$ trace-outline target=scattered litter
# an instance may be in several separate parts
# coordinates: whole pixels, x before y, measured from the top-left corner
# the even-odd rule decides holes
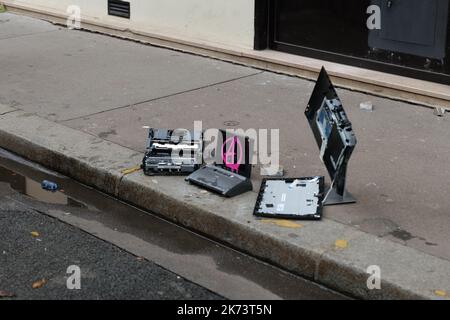
[[[368,101],[360,103],[360,109],[365,111],[369,111],[372,112],[373,110],[373,103],[371,101]]]
[[[152,181],[154,184],[158,184],[158,181],[156,179],[152,179]]]
[[[340,239],[335,241],[335,247],[339,249],[346,249],[348,246],[348,242],[349,241]]]
[[[0,298],[11,298],[17,296],[13,293],[9,292],[0,290]]]
[[[281,166],[276,167],[278,168],[266,167],[261,167],[261,168],[260,172],[261,176],[266,176],[279,177],[283,177],[284,175],[284,168]]]
[[[33,237],[39,237],[40,235],[38,232],[34,231],[32,231],[31,234]]]
[[[38,281],[37,281],[32,284],[32,288],[35,289],[37,289],[43,287],[47,282],[47,280],[46,279],[42,279]]]
[[[440,117],[444,117],[446,112],[446,109],[441,107],[436,107],[434,110],[434,115]]]
[[[208,194],[209,192],[206,190],[201,190],[200,193],[204,194]]]
[[[58,190],[58,185],[55,183],[50,181],[44,180],[41,184],[42,189],[54,192]]]
[[[123,175],[127,175],[138,171],[141,170],[141,166],[136,166],[134,167],[122,170],[121,172]]]

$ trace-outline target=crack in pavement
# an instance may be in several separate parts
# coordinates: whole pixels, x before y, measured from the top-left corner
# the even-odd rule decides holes
[[[51,30],[39,32],[30,33],[26,34],[19,35],[3,38],[0,37],[0,41],[4,40],[8,40],[13,39],[24,37],[36,35],[48,33],[59,31],[62,31],[59,29],[57,30]]]
[[[104,110],[90,114],[79,116],[73,118],[57,121],[57,123],[62,123],[71,121],[83,118],[101,114],[106,113],[112,111],[138,106],[143,104],[160,100],[184,94],[193,92],[204,89],[209,88],[228,83],[255,76],[263,73],[266,71],[260,71],[252,74],[239,77],[210,84],[195,88],[178,92],[163,96],[142,101],[135,103],[106,110]]]
[[[16,109],[15,110],[5,111],[7,112],[0,113],[0,117],[1,115],[5,115],[15,112],[20,111],[22,110]]]

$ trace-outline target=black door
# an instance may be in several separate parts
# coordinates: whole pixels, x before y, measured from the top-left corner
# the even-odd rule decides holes
[[[260,49],[265,48],[263,39],[267,39],[267,48],[352,65],[443,83],[450,84],[450,63],[449,0],[256,0],[257,9],[255,48]],[[378,17],[380,29],[368,29],[368,18]],[[379,15],[368,14],[368,8],[379,7]]]
[[[428,58],[440,59],[444,59],[446,55],[446,47],[448,16],[448,0],[392,0],[388,1],[378,0],[373,0],[372,3],[380,7],[381,19],[381,29],[375,30],[369,32],[369,47],[376,48],[420,56]]]

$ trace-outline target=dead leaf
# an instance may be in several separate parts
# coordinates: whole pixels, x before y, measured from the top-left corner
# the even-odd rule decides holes
[[[347,240],[339,239],[340,240],[336,240],[335,243],[336,248],[342,249],[346,249],[348,246],[348,242]]]
[[[35,289],[37,289],[43,287],[47,282],[47,280],[46,279],[42,279],[38,281],[37,281],[32,284],[32,288]]]
[[[13,293],[12,293],[5,291],[1,291],[0,289],[0,298],[11,298],[17,296]]]
[[[281,227],[288,228],[301,228],[305,226],[303,225],[289,220],[277,219],[264,219],[260,220],[264,223],[271,224]]]
[[[34,231],[30,233],[32,234],[31,235],[34,237],[39,237],[40,235],[38,232]]]
[[[447,295],[446,291],[442,290],[435,290],[435,292],[434,292],[436,296],[442,297],[446,297]]]
[[[134,167],[122,170],[121,172],[123,175],[127,175],[138,171],[142,169],[141,168],[140,166],[136,166]]]

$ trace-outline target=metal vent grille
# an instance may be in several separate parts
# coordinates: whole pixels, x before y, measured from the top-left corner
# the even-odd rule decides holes
[[[130,19],[130,3],[125,1],[115,0],[108,0],[108,15],[116,16]]]

